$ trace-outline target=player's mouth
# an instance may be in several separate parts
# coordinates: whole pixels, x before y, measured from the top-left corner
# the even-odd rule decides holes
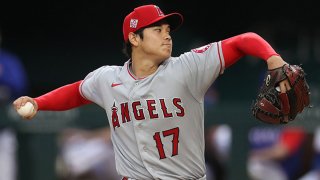
[[[163,46],[171,47],[173,45],[171,44],[163,44]]]

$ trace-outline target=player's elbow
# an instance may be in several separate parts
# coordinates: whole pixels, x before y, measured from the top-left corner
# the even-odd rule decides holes
[[[249,41],[253,40],[262,39],[262,37],[258,34],[254,32],[247,32],[242,34],[242,39],[245,41]]]

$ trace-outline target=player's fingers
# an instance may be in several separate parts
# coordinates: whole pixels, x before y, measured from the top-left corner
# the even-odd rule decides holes
[[[29,116],[23,117],[25,119],[29,120],[33,119],[33,118],[36,114],[36,110],[34,110],[33,114]]]
[[[20,97],[14,101],[13,104],[13,105],[16,110],[20,108],[20,107],[24,105],[25,101],[24,103],[24,97]]]
[[[288,92],[291,88],[291,86],[288,80],[284,80],[286,81],[284,82],[287,90]]]
[[[280,92],[283,93],[284,93],[290,90],[291,88],[289,81],[286,79],[287,80],[283,80],[283,81],[279,83],[280,88]]]
[[[25,96],[21,96],[23,97],[20,97],[13,102],[13,105],[16,110],[23,106],[28,102],[30,102],[35,105],[34,101],[31,97]]]
[[[289,82],[287,79],[279,83],[280,88],[280,92],[283,93],[285,93],[291,89],[291,87]],[[283,120],[286,124],[287,123],[289,122],[289,118],[288,115],[285,115]]]
[[[286,90],[286,86],[284,82],[280,82],[279,84],[280,88],[280,92],[282,93],[286,93],[287,89]]]

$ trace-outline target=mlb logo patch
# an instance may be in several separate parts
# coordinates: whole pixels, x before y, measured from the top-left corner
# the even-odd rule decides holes
[[[130,28],[137,28],[138,20],[139,19],[131,19],[130,22]]]

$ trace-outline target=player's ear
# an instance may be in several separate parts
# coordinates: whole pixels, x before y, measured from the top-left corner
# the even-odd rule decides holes
[[[136,34],[132,32],[131,31],[128,35],[128,39],[132,45],[137,46],[138,44],[138,39],[140,38],[139,35]]]

